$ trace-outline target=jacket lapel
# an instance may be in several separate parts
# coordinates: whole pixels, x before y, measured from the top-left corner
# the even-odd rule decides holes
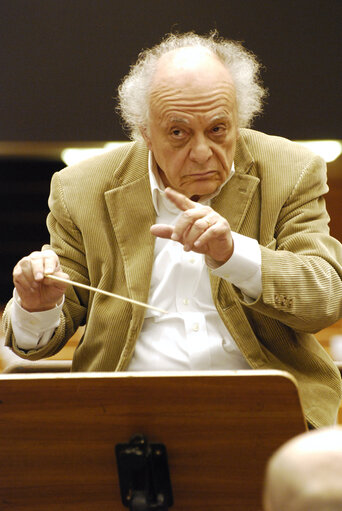
[[[130,183],[124,184],[105,193],[105,199],[124,265],[126,281],[130,298],[147,303],[153,262],[154,238],[150,233],[149,228],[155,221],[155,212],[152,201],[148,174],[146,171],[142,177]]]
[[[236,152],[234,160],[235,169],[235,173],[221,191],[219,195],[212,201],[212,206],[216,211],[227,219],[232,230],[236,232],[240,231],[243,221],[252,202],[253,197],[257,189],[260,179],[256,176],[255,165],[253,159],[248,150],[242,138],[242,134],[238,140]]]

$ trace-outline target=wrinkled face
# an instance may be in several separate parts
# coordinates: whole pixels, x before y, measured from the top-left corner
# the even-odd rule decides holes
[[[150,116],[148,129],[142,134],[157,163],[160,175],[165,186],[169,186],[189,197],[214,193],[229,175],[233,161],[238,133],[234,85],[228,72],[216,58],[207,55],[201,57],[198,62],[191,61],[189,65],[183,61],[182,66],[168,62],[157,72],[150,97]]]

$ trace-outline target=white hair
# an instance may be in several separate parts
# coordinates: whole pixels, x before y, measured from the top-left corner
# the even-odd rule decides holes
[[[259,75],[260,71],[260,65],[255,56],[247,50],[238,42],[222,39],[215,30],[206,36],[201,36],[192,32],[181,34],[169,34],[157,45],[140,53],[137,62],[130,68],[130,72],[125,76],[118,90],[118,105],[117,109],[123,119],[124,125],[128,130],[131,138],[136,140],[141,138],[140,128],[148,128],[149,110],[149,98],[150,88],[159,58],[163,55],[173,50],[185,47],[195,47],[206,48],[218,57],[231,74],[235,88],[237,105],[238,123],[239,127],[249,127],[254,117],[262,111],[262,99],[267,94],[260,81]]]

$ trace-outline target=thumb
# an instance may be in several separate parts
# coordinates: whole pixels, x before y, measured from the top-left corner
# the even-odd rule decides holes
[[[150,232],[155,236],[162,238],[166,238],[171,239],[171,235],[173,234],[174,227],[166,224],[155,224],[150,227]]]

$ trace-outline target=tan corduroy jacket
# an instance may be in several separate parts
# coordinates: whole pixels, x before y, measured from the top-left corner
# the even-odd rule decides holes
[[[342,310],[342,244],[329,236],[328,217],[322,195],[327,192],[325,165],[322,160],[298,145],[278,137],[273,137],[251,130],[241,130],[235,160],[236,173],[212,202],[212,207],[228,219],[232,230],[258,240],[261,246],[262,258],[262,295],[252,303],[246,303],[239,291],[226,281],[211,275],[212,295],[219,314],[252,368],[264,369],[271,368],[289,371],[297,380],[306,417],[315,427],[334,422],[341,395],[341,379],[333,363],[312,334],[338,320]],[[153,258],[154,238],[148,230],[155,220],[148,174],[148,152],[144,143],[126,144],[113,151],[62,170],[53,176],[49,206],[48,228],[51,234],[51,246],[60,257],[63,268],[72,279],[145,302],[148,298]],[[106,371],[123,370],[127,367],[143,322],[145,309],[101,295],[69,287],[59,326],[47,346],[26,353],[14,348],[17,353],[32,360],[53,355],[64,345],[80,324],[86,324],[85,334],[74,355],[73,371]],[[12,332],[7,309],[4,317],[8,345],[12,344]]]

